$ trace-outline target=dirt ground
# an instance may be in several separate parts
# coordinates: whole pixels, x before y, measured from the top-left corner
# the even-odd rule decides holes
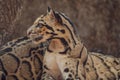
[[[79,30],[79,34],[81,38],[82,41],[88,49],[90,51],[101,52],[104,54],[108,54],[116,56],[120,56],[120,0],[0,0],[0,46],[4,45],[7,42],[16,38],[26,35],[26,31],[32,24],[36,18],[42,14],[45,14],[48,6],[52,7],[56,11],[65,13],[71,20],[78,29]]]

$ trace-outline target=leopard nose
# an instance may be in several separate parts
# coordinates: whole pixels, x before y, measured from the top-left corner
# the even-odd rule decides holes
[[[30,30],[28,30],[27,33],[28,37],[31,33],[32,35],[32,31]]]
[[[27,31],[27,35],[29,36],[31,34],[35,34],[37,32],[34,31],[34,27],[36,27],[32,25]]]
[[[28,35],[32,34],[32,31],[28,31],[27,34]]]
[[[29,36],[31,34],[36,34],[35,30],[30,28],[27,30],[27,35]]]

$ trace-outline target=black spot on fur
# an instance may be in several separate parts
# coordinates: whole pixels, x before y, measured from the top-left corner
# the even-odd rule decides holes
[[[54,32],[54,30],[51,26],[47,25],[42,24],[44,25],[42,26],[45,26],[50,30]]]
[[[49,69],[45,64],[44,67],[45,69],[49,70]]]
[[[43,51],[45,50],[39,50],[36,52],[43,56],[45,52]]]
[[[19,39],[14,43],[19,43],[20,42],[28,39],[28,37],[26,36],[24,37]]]
[[[72,74],[67,75],[70,77],[72,77]]]
[[[65,32],[65,30],[63,28],[62,30],[58,29],[56,30],[59,31],[64,34]]]
[[[83,46],[78,57],[79,58],[81,58],[84,47],[85,46]]]
[[[76,68],[76,73],[75,77],[78,77],[78,71],[79,61],[77,61]]]
[[[86,71],[89,72],[89,68],[86,68]]]
[[[67,78],[66,80],[73,80],[71,78]]]
[[[27,57],[31,57],[31,56],[33,53],[33,51],[37,51],[39,48],[40,47],[36,47],[34,48],[30,48],[29,52],[30,53],[25,56],[21,58]],[[37,52],[41,54],[39,55],[42,55],[42,52],[38,52],[40,51]]]
[[[50,47],[47,47],[47,51],[50,52],[54,52],[48,48]]]
[[[3,72],[4,72],[5,75],[8,75],[8,73],[5,69],[2,61],[1,60],[0,58],[0,67],[1,67]]]
[[[58,34],[51,32],[46,32],[46,34],[52,34],[53,36],[58,35]]]
[[[118,77],[120,80],[120,72],[118,72]]]
[[[43,70],[42,74],[46,74],[45,70],[44,72]]]
[[[69,72],[69,70],[70,69],[66,68],[65,67],[64,72]]]
[[[44,38],[41,36],[36,38],[35,37],[35,41],[38,41]]]
[[[61,41],[65,47],[69,45],[68,44],[67,41],[63,38],[60,38]]]
[[[119,64],[115,59],[114,62],[116,65],[120,65]]]
[[[34,62],[35,73],[38,74],[39,74],[40,71],[41,73],[43,62],[42,64],[42,60],[38,57],[40,56],[36,55],[34,57],[33,63]],[[33,59],[33,58],[32,57],[32,59]]]
[[[64,25],[69,31],[73,40],[75,45],[78,44],[76,42],[70,29],[65,23]]]
[[[15,42],[11,44],[11,47],[15,46],[19,43],[29,39],[26,35],[25,37],[23,37],[16,40],[18,41],[15,41]],[[23,45],[23,44],[22,43],[22,45]]]
[[[64,35],[65,31],[64,29],[63,29],[61,30],[60,30]]]
[[[10,47],[8,48],[7,48],[2,51],[7,52],[13,51],[12,50],[12,48]]]

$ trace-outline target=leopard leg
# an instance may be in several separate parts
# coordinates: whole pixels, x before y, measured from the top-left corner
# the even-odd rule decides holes
[[[62,66],[60,68],[62,75],[63,79],[66,80],[85,80],[85,72],[83,66],[80,62],[79,60],[75,59],[68,59],[64,62],[62,62],[57,65]],[[62,60],[61,59],[61,61],[62,61]]]

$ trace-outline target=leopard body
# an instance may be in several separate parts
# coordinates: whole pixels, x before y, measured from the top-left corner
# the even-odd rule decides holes
[[[27,33],[29,38],[30,37],[32,39],[34,44],[39,44],[43,42],[49,43],[48,44],[46,48],[43,60],[43,69],[42,76],[41,80],[119,80],[120,78],[120,58],[118,58],[111,56],[105,55],[98,53],[88,52],[88,51],[81,41],[76,32],[77,32],[75,28],[71,22],[64,14],[57,12],[53,11],[52,9],[48,8],[48,11],[46,15],[44,15],[40,16],[28,30]]]
[[[43,44],[37,45],[32,43],[32,41],[26,36],[24,37],[22,37],[11,41],[6,44],[0,48],[0,80],[39,80],[41,76],[42,70],[42,62],[43,58],[44,50]]]

